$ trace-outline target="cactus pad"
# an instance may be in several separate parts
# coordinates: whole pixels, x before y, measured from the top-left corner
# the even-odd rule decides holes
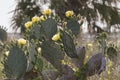
[[[45,36],[45,34],[41,26],[42,25],[38,25],[34,24],[35,25],[31,28],[30,37],[32,39],[37,39],[42,40]]]
[[[107,52],[108,57],[111,59],[117,56],[117,50],[113,47],[108,47]]]
[[[7,77],[8,78],[13,79],[17,79],[24,75],[25,71],[26,73],[27,63],[27,59],[24,52],[23,53],[22,49],[18,48],[17,46],[13,46],[10,50],[9,56],[8,57],[4,64],[4,70],[5,74]]]
[[[51,39],[53,36],[54,35],[57,33],[57,24],[55,20],[50,18],[48,18],[42,25],[43,28],[48,39]]]
[[[67,25],[66,25],[68,29],[70,29],[74,35],[75,35],[79,34],[80,30],[80,25],[77,20],[72,19],[67,21]]]
[[[2,26],[0,26],[0,40],[2,41],[6,41],[7,39],[7,33],[4,27]]]
[[[43,67],[43,60],[39,57],[41,56],[38,56],[36,62],[36,67],[38,71],[42,71]]]
[[[75,45],[71,36],[65,31],[62,31],[61,29],[61,37],[64,49],[67,55],[72,58],[77,58],[78,57],[77,54],[75,47]]]
[[[28,51],[29,51],[28,58],[28,63],[27,70],[28,72],[32,70],[36,62],[37,55],[37,51],[35,49],[35,44],[31,43],[30,43]]]
[[[51,41],[44,41],[42,44],[41,49],[42,47],[41,53],[42,51],[42,56],[47,60],[56,68],[59,70],[61,70],[61,60],[65,59],[64,58],[64,54],[60,47],[60,46],[55,43]]]

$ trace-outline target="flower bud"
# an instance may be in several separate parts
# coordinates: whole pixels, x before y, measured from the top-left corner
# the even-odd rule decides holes
[[[32,23],[36,23],[40,21],[40,17],[36,16],[35,15],[32,19]]]
[[[23,45],[24,45],[28,42],[26,40],[21,38],[21,39],[18,40],[18,44]]]
[[[60,33],[56,33],[58,34],[55,34],[52,38],[53,41],[57,41],[60,40]]]
[[[72,11],[68,11],[65,13],[66,17],[72,17],[74,14],[74,12]]]
[[[45,19],[43,15],[41,17],[40,15],[40,20],[43,21],[45,21]]]
[[[43,11],[44,16],[45,15],[49,15],[52,14],[52,10],[51,9],[47,9]]]
[[[31,28],[33,23],[30,21],[29,21],[25,23],[25,27],[28,29]]]

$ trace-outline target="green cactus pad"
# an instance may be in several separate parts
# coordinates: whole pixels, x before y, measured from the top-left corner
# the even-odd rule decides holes
[[[35,49],[35,44],[31,43],[30,43],[28,51],[29,51],[28,58],[28,63],[27,70],[28,72],[32,70],[33,69],[36,62],[37,56],[37,51]]]
[[[42,44],[41,49],[42,47],[41,53],[42,51],[42,56],[52,64],[56,69],[61,70],[61,60],[65,59],[64,58],[64,54],[59,45],[58,45],[52,41],[44,41]]]
[[[57,33],[57,24],[55,20],[50,18],[48,18],[42,25],[43,28],[48,39],[51,39],[53,36],[54,35]]]
[[[31,28],[30,37],[32,39],[37,39],[41,40],[45,37],[45,33],[41,26],[42,25],[38,25],[34,24],[35,25]]]
[[[36,67],[38,71],[42,71],[43,67],[43,61],[38,55],[36,62]]]
[[[77,58],[78,57],[77,54],[75,47],[75,45],[71,36],[65,31],[62,31],[61,29],[61,37],[64,49],[67,55],[72,58]]]
[[[3,26],[0,26],[0,40],[2,41],[6,41],[7,39],[7,33]]]
[[[27,59],[24,52],[23,53],[22,49],[18,48],[17,46],[13,46],[10,50],[9,57],[8,55],[7,59],[4,64],[4,69],[5,75],[6,75],[8,79],[17,79],[23,76],[26,71],[27,65]]]
[[[117,56],[117,50],[113,47],[108,47],[107,50],[107,54],[110,59],[111,59]]]
[[[77,20],[73,19],[67,21],[67,25],[66,25],[68,29],[70,29],[74,35],[75,35],[79,34],[80,30],[80,25]]]

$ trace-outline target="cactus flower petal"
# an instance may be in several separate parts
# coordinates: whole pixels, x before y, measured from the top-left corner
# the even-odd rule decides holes
[[[43,15],[41,17],[40,15],[40,20],[43,21],[45,21],[45,19]]]
[[[51,9],[47,9],[43,11],[44,16],[45,15],[49,15],[52,14],[52,10]]]
[[[18,44],[23,45],[24,45],[28,42],[26,40],[21,38],[21,39],[18,40]]]
[[[25,27],[28,29],[31,28],[33,23],[30,21],[29,21],[25,23]]]
[[[60,40],[60,33],[56,33],[58,34],[55,34],[52,38],[53,41],[57,41]]]
[[[37,49],[38,53],[41,53],[41,48],[39,46]]]
[[[72,17],[74,14],[74,12],[72,11],[68,11],[65,13],[66,17]]]
[[[40,20],[41,19],[37,16],[35,16],[32,18],[32,22],[35,23],[39,22]]]
[[[5,54],[5,56],[8,56],[10,52],[8,51],[6,51]]]

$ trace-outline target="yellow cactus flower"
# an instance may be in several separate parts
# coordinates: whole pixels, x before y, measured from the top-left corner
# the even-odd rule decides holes
[[[10,52],[8,51],[6,51],[5,54],[5,56],[8,56]]]
[[[44,16],[45,15],[49,15],[52,14],[52,10],[51,9],[47,9],[43,11]]]
[[[52,38],[53,41],[57,41],[60,40],[60,33],[56,33],[58,34],[55,34]]]
[[[115,70],[113,67],[112,70]]]
[[[40,52],[41,54],[41,48],[39,46],[37,50],[39,54]]]
[[[35,23],[39,22],[40,21],[40,17],[36,16],[35,15],[32,19],[32,22]]]
[[[18,44],[23,45],[24,45],[28,42],[26,40],[21,38],[21,39],[18,40]]]
[[[107,72],[109,76],[111,73],[111,71],[109,70]]]
[[[76,72],[80,69],[75,67],[71,69],[74,69],[72,70]]]
[[[89,57],[87,54],[85,58],[88,59]]]
[[[93,47],[93,44],[90,43],[86,45],[89,47]]]
[[[43,21],[45,21],[45,19],[43,15],[41,17],[40,15],[40,20]]]
[[[61,63],[65,65],[66,64],[65,60],[61,60]]]
[[[74,14],[74,12],[72,11],[68,11],[65,13],[66,17],[72,17]]]
[[[33,23],[30,21],[29,21],[25,23],[25,27],[28,29],[31,28]]]

